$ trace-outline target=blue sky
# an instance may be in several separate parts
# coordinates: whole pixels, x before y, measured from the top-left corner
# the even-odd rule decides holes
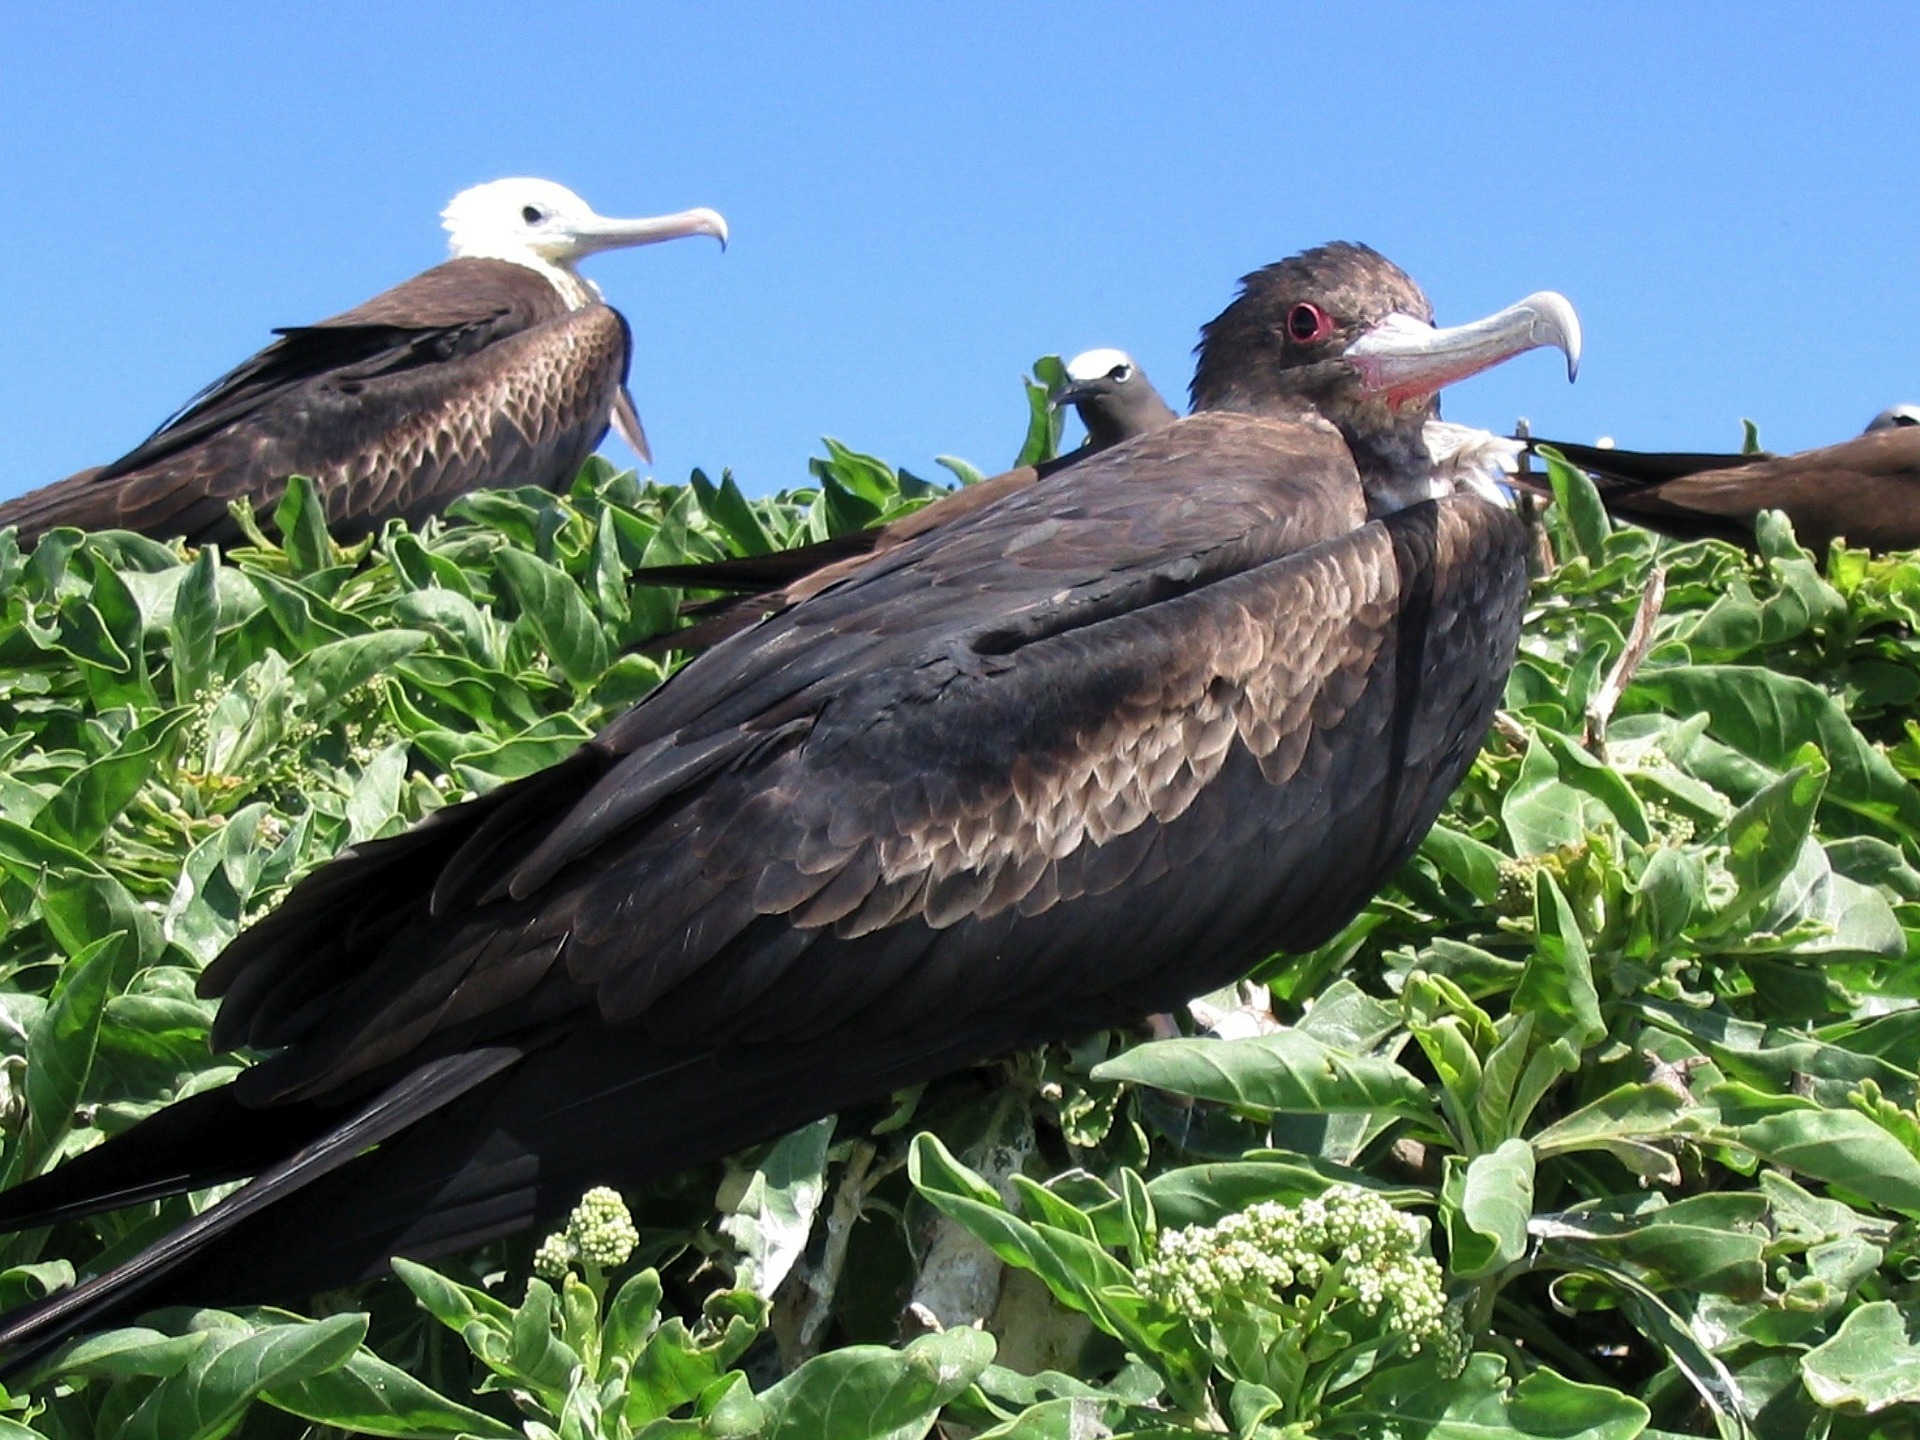
[[[1912,10],[1890,6],[1205,5],[1062,4],[757,6],[712,4],[4,6],[0,22],[0,496],[124,451],[192,393],[287,325],[339,311],[442,258],[438,210],[462,186],[515,173],[560,179],[608,214],[645,214],[711,204],[733,223],[729,254],[699,240],[597,258],[586,267],[636,328],[633,386],[665,480],[730,464],[753,493],[801,482],[822,433],[925,472],[942,451],[997,469],[1020,439],[1019,375],[1036,355],[1110,344],[1132,349],[1165,390],[1184,389],[1194,336],[1247,270],[1332,237],[1373,243],[1423,282],[1443,322],[1470,319],[1541,287],[1566,292],[1587,324],[1581,382],[1568,388],[1552,355],[1531,355],[1449,393],[1450,417],[1501,428],[1525,413],[1539,433],[1652,447],[1731,448],[1747,414],[1776,449],[1843,439],[1886,403],[1920,399],[1920,197],[1909,166],[1920,113],[1911,64]]]

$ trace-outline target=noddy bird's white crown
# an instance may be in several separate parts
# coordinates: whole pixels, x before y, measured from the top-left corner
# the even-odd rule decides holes
[[[1066,363],[1065,370],[1069,380],[1080,385],[1099,379],[1110,378],[1123,382],[1130,379],[1136,364],[1126,352],[1111,348],[1097,348],[1078,354]]]

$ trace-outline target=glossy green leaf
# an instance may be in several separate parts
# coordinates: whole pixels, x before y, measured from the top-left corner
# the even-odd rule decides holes
[[[832,1116],[793,1132],[774,1144],[754,1170],[743,1193],[718,1228],[733,1240],[741,1255],[735,1278],[737,1286],[770,1298],[803,1253],[812,1231],[814,1218],[825,1195],[826,1150],[835,1126]]]
[[[918,1338],[898,1352],[875,1346],[852,1346],[814,1358],[758,1396],[767,1413],[766,1440],[916,1440],[929,1432],[942,1406],[959,1395],[992,1361],[996,1345],[984,1331],[963,1328]]]
[[[1881,1300],[1865,1304],[1848,1315],[1836,1333],[1802,1357],[1802,1374],[1807,1390],[1820,1405],[1856,1414],[1875,1414],[1897,1404],[1920,1404],[1920,1348],[1909,1339],[1907,1322],[1893,1302]]]
[[[1449,1236],[1452,1272],[1467,1278],[1486,1276],[1518,1261],[1526,1252],[1528,1223],[1533,1209],[1535,1167],[1533,1151],[1525,1141],[1514,1139],[1468,1161],[1461,1156],[1448,1156],[1446,1177],[1441,1191],[1441,1216]]]
[[[575,686],[584,686],[606,668],[610,658],[605,634],[573,579],[539,558],[514,550],[503,550],[498,558],[501,574],[517,599],[523,615],[550,659]]]
[[[1256,1110],[1319,1113],[1389,1111],[1423,1119],[1432,1113],[1423,1085],[1394,1061],[1342,1053],[1295,1028],[1243,1040],[1175,1039],[1139,1046],[1095,1068],[1095,1080],[1128,1082]]]

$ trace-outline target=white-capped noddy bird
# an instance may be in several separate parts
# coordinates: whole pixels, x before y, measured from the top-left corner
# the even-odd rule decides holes
[[[1164,400],[1135,360],[1124,351],[1104,348],[1082,352],[1065,363],[1066,384],[1051,402],[1056,406],[1073,404],[1087,432],[1086,446],[1074,454],[1077,459],[1174,421],[1179,414]]]
[[[203,972],[202,993],[221,999],[213,1042],[262,1057],[229,1084],[181,1101],[0,1199],[0,1222],[19,1228],[243,1177],[254,1178],[130,1261],[0,1322],[13,1357],[148,1305],[291,1299],[386,1269],[389,1255],[431,1257],[558,1218],[590,1184],[634,1187],[828,1113],[1011,1050],[1134,1021],[1227,982],[1272,953],[1314,947],[1336,932],[1413,850],[1478,750],[1517,647],[1526,590],[1527,533],[1515,514],[1473,493],[1435,497],[1422,432],[1438,387],[1538,345],[1578,348],[1572,308],[1542,294],[1476,324],[1437,330],[1422,291],[1375,251],[1339,243],[1257,271],[1203,335],[1192,414],[1000,498],[699,656],[566,761],[350,852],[307,877]]]
[[[629,326],[575,267],[591,253],[695,235],[728,238],[724,218],[708,208],[634,221],[599,216],[575,193],[550,181],[520,177],[477,186],[458,194],[442,212],[452,258],[346,312],[312,325],[281,329],[275,342],[213,384],[139,446],[117,460],[0,504],[0,527],[15,525],[28,545],[54,526],[131,529],[161,539],[232,543],[243,537],[227,507],[244,497],[267,520],[291,473],[315,479],[335,535],[354,539],[396,516],[418,522],[469,490],[506,484],[561,488],[613,424],[644,458],[647,444],[625,383],[631,344]]]

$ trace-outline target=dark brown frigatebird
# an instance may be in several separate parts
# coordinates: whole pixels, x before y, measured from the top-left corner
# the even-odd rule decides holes
[[[1104,451],[890,551],[834,586],[701,654],[565,762],[351,851],[306,878],[204,971],[202,993],[221,1000],[212,1041],[262,1057],[228,1085],[184,1099],[0,1199],[5,1226],[27,1227],[248,1176],[251,1180],[130,1261],[0,1323],[14,1358],[145,1305],[289,1299],[555,1219],[594,1183],[633,1187],[903,1086],[1013,1050],[1129,1022],[1227,982],[1270,953],[1311,948],[1335,933],[1415,848],[1480,746],[1517,646],[1526,587],[1526,531],[1514,514],[1474,493],[1438,494],[1420,433],[1438,387],[1540,344],[1578,349],[1572,308],[1544,293],[1474,325],[1437,330],[1414,282],[1369,248],[1336,243],[1255,272],[1203,336],[1193,415]]]
[[[1100,451],[1179,418],[1128,354],[1108,348],[1083,352],[1065,364],[1067,384],[1050,401],[1054,407],[1071,404],[1087,430],[1086,442],[1072,451],[1034,465],[1024,465],[964,487],[892,522],[765,554],[640,569],[631,577],[634,584],[736,592],[727,598],[684,605],[682,613],[696,618],[691,626],[654,637],[641,646],[642,653],[701,650],[837,582],[873,556],[917,538]]]
[[[632,340],[627,322],[575,268],[591,253],[697,235],[727,241],[726,221],[709,208],[635,221],[600,217],[575,193],[550,181],[520,177],[473,187],[456,196],[442,212],[452,258],[348,311],[312,325],[280,329],[276,341],[210,386],[144,442],[118,459],[0,504],[0,527],[15,525],[26,544],[56,526],[131,529],[159,538],[232,544],[243,538],[228,506],[244,498],[266,519],[292,473],[315,479],[335,535],[355,539],[395,516],[418,522],[469,490],[505,484],[565,486],[613,423],[644,459],[647,443],[625,383]]]
[[[1920,409],[1899,405],[1879,414],[1862,435],[1835,445],[1788,455],[1642,452],[1537,439],[1529,443],[1551,446],[1591,475],[1610,514],[1679,539],[1716,538],[1751,547],[1754,542],[1754,521],[1763,509],[1786,513],[1801,544],[1822,554],[1836,537],[1875,551],[1920,548]]]

